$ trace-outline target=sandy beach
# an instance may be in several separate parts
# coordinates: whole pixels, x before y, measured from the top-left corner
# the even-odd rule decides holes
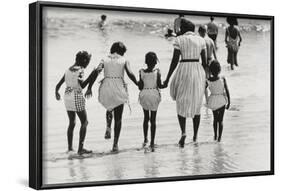
[[[89,66],[86,70],[86,76],[97,66],[101,58],[107,55],[109,48],[114,41],[121,41],[125,43],[128,49],[126,56],[131,63],[133,72],[137,74],[139,69],[144,68],[144,54],[151,50],[156,52],[160,61],[158,67],[161,71],[164,80],[168,71],[173,49],[172,42],[163,38],[167,28],[171,26],[176,15],[169,15],[161,16],[154,14],[144,16],[140,13],[136,14],[125,14],[96,11],[59,11],[55,10],[48,10],[44,13],[45,21],[43,35],[44,44],[43,51],[44,81],[43,158],[43,184],[50,184],[146,178],[181,176],[244,172],[265,171],[270,169],[270,46],[269,22],[256,20],[239,20],[241,25],[243,41],[238,54],[239,68],[231,72],[226,62],[227,51],[224,42],[224,29],[226,25],[225,18],[217,18],[220,25],[218,40],[218,59],[222,65],[222,73],[227,79],[231,97],[231,108],[225,112],[222,143],[213,142],[212,111],[203,106],[197,144],[192,142],[192,126],[191,119],[187,119],[187,138],[185,148],[181,149],[176,145],[180,136],[180,130],[177,119],[176,107],[169,94],[169,87],[161,91],[162,99],[158,111],[157,119],[156,142],[157,146],[155,152],[146,152],[141,148],[143,140],[142,126],[143,114],[142,109],[138,102],[138,96],[139,90],[125,77],[128,83],[132,112],[125,106],[123,117],[123,124],[119,144],[120,152],[116,154],[111,153],[112,140],[104,140],[105,124],[105,110],[97,101],[99,82],[103,76],[99,77],[93,88],[93,97],[86,102],[89,123],[85,146],[94,151],[93,157],[82,159],[69,159],[67,152],[67,139],[66,135],[68,120],[63,101],[58,102],[55,98],[55,86],[67,68],[73,64],[76,52],[80,50],[86,50],[92,53],[92,59]],[[100,15],[104,13],[108,15],[108,23],[110,27],[105,31],[97,30],[96,23]],[[197,24],[208,23],[208,17],[185,16]],[[74,134],[74,148],[78,147],[79,122],[78,118]],[[60,92],[63,96],[64,85]]]

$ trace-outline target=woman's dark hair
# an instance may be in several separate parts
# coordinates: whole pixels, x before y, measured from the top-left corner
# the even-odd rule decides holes
[[[238,25],[238,22],[237,17],[230,16],[226,18],[227,23],[230,25]]]
[[[190,21],[184,18],[181,19],[181,23],[180,30],[182,34],[183,34],[189,31],[194,32],[195,30],[195,25]]]
[[[214,20],[214,16],[210,16],[210,20],[213,21]]]
[[[76,55],[75,64],[84,68],[86,68],[87,67],[89,63],[91,58],[91,54],[90,54],[86,51],[79,51]]]
[[[209,67],[210,71],[213,76],[218,76],[218,75],[221,71],[221,67],[219,62],[217,60],[213,60],[210,65]]]
[[[156,53],[152,52],[148,52],[145,56],[145,63],[148,65],[156,65],[158,61],[159,61],[157,56]]]
[[[126,50],[127,50],[125,45],[121,42],[115,42],[111,47],[110,52],[111,54],[116,53],[122,56],[125,54]]]
[[[108,17],[105,15],[101,15],[101,19],[104,20]]]

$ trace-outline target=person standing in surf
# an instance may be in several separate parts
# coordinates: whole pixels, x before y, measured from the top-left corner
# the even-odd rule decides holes
[[[229,25],[230,26],[226,28],[225,37],[225,41],[228,52],[227,61],[231,66],[231,70],[234,70],[234,65],[237,66],[238,66],[237,56],[240,45],[241,45],[242,39],[240,32],[237,26],[238,26],[238,22],[236,17],[227,17],[226,20]]]
[[[143,147],[146,148],[148,143],[148,138],[147,138],[149,122],[150,122],[151,137],[150,148],[152,152],[154,152],[155,146],[156,123],[156,119],[157,111],[159,104],[161,100],[160,90],[159,89],[165,87],[162,85],[161,78],[161,74],[159,68],[155,69],[156,64],[158,63],[158,59],[156,53],[152,52],[148,52],[145,56],[145,63],[148,67],[145,69],[141,69],[139,72],[140,79],[139,84],[139,89],[141,90],[139,94],[139,101],[141,106],[142,106],[144,114],[143,127],[144,138]]]
[[[110,53],[106,58],[102,59],[95,71],[97,71],[94,76],[89,83],[88,89],[85,96],[92,94],[91,88],[95,81],[98,73],[100,73],[103,69],[104,73],[104,78],[101,82],[99,89],[99,94],[98,99],[100,103],[104,106],[107,111],[113,111],[114,125],[114,137],[112,151],[117,153],[118,149],[118,143],[120,135],[122,124],[122,116],[123,112],[124,104],[129,103],[129,97],[127,87],[127,85],[124,80],[124,72],[126,72],[128,76],[134,83],[134,84],[138,86],[138,82],[135,76],[131,70],[129,61],[123,56],[127,50],[125,46],[122,42],[116,42],[111,46]]]
[[[205,70],[207,66],[206,55],[206,44],[204,39],[194,33],[195,29],[195,26],[192,22],[182,18],[181,25],[181,31],[182,35],[177,37],[174,44],[174,48],[173,57],[170,66],[168,74],[164,83],[165,88],[168,85],[170,78],[176,68],[177,70],[170,85],[170,94],[172,98],[176,103],[179,124],[181,129],[181,137],[179,141],[179,146],[184,147],[186,135],[186,118],[189,117],[193,119],[193,129],[194,133],[193,138],[194,143],[197,139],[197,135],[199,127],[200,121],[200,108],[201,110],[204,95],[206,79],[206,75]],[[202,63],[198,62],[201,57]],[[179,64],[179,62],[181,56],[181,60]]]
[[[210,38],[214,41],[215,46],[216,50],[218,48],[217,45],[218,28],[218,27],[216,23],[215,24],[214,17],[212,16],[210,17],[210,21],[207,25],[207,33]]]
[[[206,44],[207,61],[208,67],[213,59],[217,59],[216,52],[216,50],[215,45],[213,40],[206,35],[206,27],[202,25],[200,25],[198,31],[199,35],[205,40]]]
[[[58,100],[62,99],[59,93],[60,86],[65,82],[66,86],[64,97],[64,101],[68,116],[69,122],[67,133],[68,147],[68,152],[73,152],[73,133],[76,122],[75,118],[77,113],[80,120],[81,124],[79,135],[78,155],[89,154],[93,152],[84,148],[84,144],[88,123],[87,114],[85,106],[85,100],[83,96],[82,90],[88,83],[88,79],[83,82],[84,70],[88,65],[92,56],[86,51],[81,51],[76,54],[75,64],[70,67],[65,73],[59,82],[56,86],[55,91],[56,99]]]

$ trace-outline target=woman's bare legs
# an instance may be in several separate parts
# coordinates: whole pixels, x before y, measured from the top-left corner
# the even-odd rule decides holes
[[[180,147],[184,147],[186,135],[186,118],[179,115],[178,114],[178,119],[181,130],[181,137],[179,141],[179,145]]]
[[[194,130],[193,141],[196,142],[197,140],[197,136],[200,123],[200,115],[195,115],[193,119],[193,132]]]

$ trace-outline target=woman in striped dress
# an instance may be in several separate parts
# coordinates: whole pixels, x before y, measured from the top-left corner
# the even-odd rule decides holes
[[[78,155],[89,154],[93,152],[84,148],[84,142],[86,135],[86,129],[88,124],[87,115],[85,107],[85,100],[83,96],[82,89],[88,84],[88,79],[83,81],[84,70],[88,65],[90,61],[91,55],[85,51],[81,51],[76,54],[75,64],[68,69],[67,70],[59,82],[56,87],[56,100],[60,100],[59,90],[61,86],[65,81],[66,87],[64,97],[64,101],[68,116],[69,120],[69,124],[67,132],[68,144],[68,153],[73,151],[72,141],[73,143],[73,133],[75,125],[75,118],[77,114],[81,122],[81,126],[79,136],[79,142]]]
[[[173,56],[168,74],[166,79],[163,85],[167,86],[171,76],[178,65],[176,73],[174,76],[170,86],[170,92],[172,99],[176,101],[178,118],[179,123],[181,130],[181,137],[179,143],[179,147],[184,147],[185,140],[186,136],[185,123],[186,125],[186,118],[189,117],[193,118],[193,124],[194,132],[193,141],[197,141],[197,134],[200,122],[200,111],[202,104],[204,94],[206,79],[205,80],[206,75],[204,69],[206,66],[206,44],[204,39],[194,34],[195,26],[192,22],[182,18],[181,29],[182,35],[177,37],[174,44],[174,51]],[[180,64],[178,64],[180,56],[181,58]],[[200,57],[202,61],[202,65],[199,61]]]

